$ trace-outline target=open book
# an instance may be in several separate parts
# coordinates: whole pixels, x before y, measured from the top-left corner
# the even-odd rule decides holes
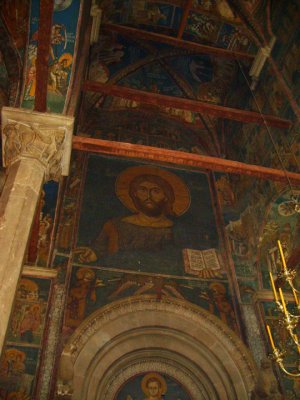
[[[218,277],[222,277],[222,271],[223,269],[220,262],[220,257],[216,249],[199,250],[189,249],[183,249],[183,257],[185,269],[186,273],[198,276],[198,277],[206,279]]]

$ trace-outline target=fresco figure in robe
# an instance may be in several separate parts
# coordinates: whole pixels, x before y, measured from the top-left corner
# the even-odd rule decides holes
[[[103,257],[115,254],[124,251],[159,251],[174,243],[173,231],[174,219],[186,212],[190,204],[190,196],[188,188],[180,178],[171,172],[152,166],[127,167],[117,178],[116,185],[116,193],[121,202],[131,211],[131,215],[109,219],[104,225],[99,235],[94,242],[91,247],[80,247],[76,249],[79,261],[83,263],[93,262]]]
[[[21,375],[25,372],[25,364],[26,354],[22,351],[12,348],[10,349],[6,349],[1,360],[0,367],[0,379],[3,378],[13,377],[15,378]]]
[[[25,99],[33,99],[35,95],[36,85],[36,57],[32,57],[30,61],[31,63],[31,65],[29,69],[28,68],[26,83],[25,95]]]
[[[96,288],[98,287],[105,286],[102,280],[96,278],[95,272],[89,268],[80,268],[76,273],[76,281],[74,285],[70,290],[67,303],[66,316],[66,325],[75,328],[80,325],[85,316],[87,300],[91,302],[96,302]]]
[[[141,386],[142,390],[146,397],[142,400],[159,400],[163,399],[163,395],[167,392],[167,385],[165,380],[160,374],[156,373],[147,373],[149,374],[145,375],[141,383]]]
[[[4,349],[1,360],[0,365],[0,400],[28,400],[32,399],[30,394],[32,387],[32,382],[34,377],[29,371],[29,361],[26,366],[26,362],[27,356],[25,352],[15,348]]]

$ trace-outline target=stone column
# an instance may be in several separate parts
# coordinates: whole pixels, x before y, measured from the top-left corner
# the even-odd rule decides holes
[[[40,196],[43,183],[48,180],[58,180],[63,175],[68,175],[72,141],[72,136],[74,119],[71,117],[35,112],[19,109],[3,107],[2,115],[3,164],[7,169],[7,176],[0,200],[0,249],[1,254],[0,261],[0,353],[3,346],[19,278],[20,277],[30,235],[31,228]]]

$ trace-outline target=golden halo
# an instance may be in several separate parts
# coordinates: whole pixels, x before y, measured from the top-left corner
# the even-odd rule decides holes
[[[12,349],[8,349],[5,351],[5,355],[6,359],[8,359],[15,360],[18,356],[22,362],[24,362],[26,358],[26,356],[24,352],[13,348]]]
[[[69,53],[65,53],[61,55],[58,61],[60,62],[58,63],[60,63],[65,60],[67,61],[66,67],[70,66],[72,62],[73,58],[73,56]]]
[[[38,291],[38,284],[33,281],[29,279],[23,278],[20,280],[19,287],[20,289],[21,285],[27,289],[25,290],[32,291],[30,292]]]
[[[224,285],[222,283],[214,282],[209,285],[209,287],[210,289],[215,290],[219,293],[224,294],[226,293],[226,289]]]
[[[170,172],[166,170],[157,167],[147,166],[138,166],[134,167],[130,167],[120,173],[117,178],[115,188],[116,193],[121,202],[130,210],[133,212],[138,212],[129,194],[129,188],[131,181],[135,178],[140,175],[154,175],[159,177],[163,179],[169,183],[173,189],[175,198],[173,206],[173,210],[176,216],[179,216],[185,213],[188,209],[190,205],[190,193],[187,185],[183,182],[181,178]]]
[[[158,381],[160,383],[161,387],[161,394],[164,395],[167,391],[167,385],[165,380],[160,374],[156,373],[152,372],[154,373],[149,373],[144,376],[141,383],[141,387],[143,392],[147,397],[148,395],[148,390],[147,386],[149,379],[154,379]]]

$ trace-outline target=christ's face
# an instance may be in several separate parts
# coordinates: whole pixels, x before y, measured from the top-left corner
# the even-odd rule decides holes
[[[151,182],[145,180],[138,185],[135,191],[134,195],[137,208],[145,214],[149,216],[158,216],[162,214],[166,201],[167,203],[167,198],[164,191],[162,187],[155,183]]]
[[[150,381],[147,386],[150,397],[154,398],[160,395],[160,387],[158,382],[154,381]]]

